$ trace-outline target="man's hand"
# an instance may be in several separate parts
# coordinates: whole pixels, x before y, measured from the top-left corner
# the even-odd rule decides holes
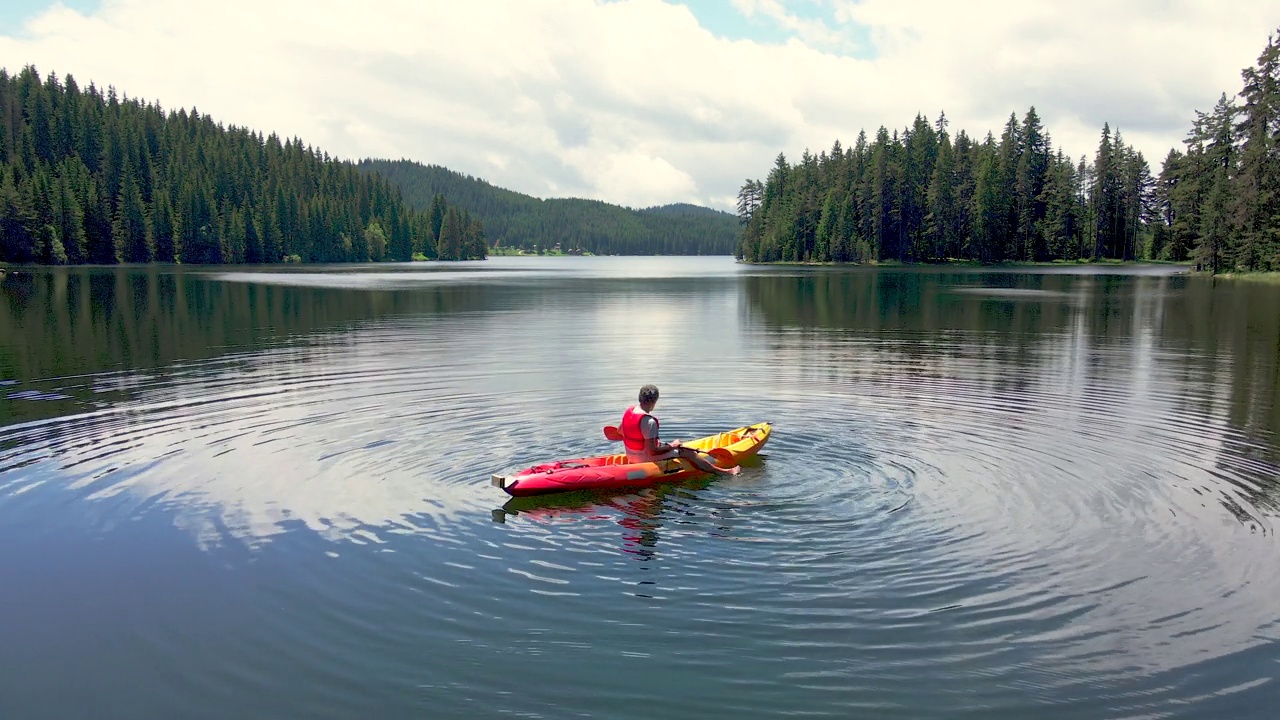
[[[681,447],[682,443],[680,440],[673,440],[668,443],[669,446],[673,448],[677,448]]]

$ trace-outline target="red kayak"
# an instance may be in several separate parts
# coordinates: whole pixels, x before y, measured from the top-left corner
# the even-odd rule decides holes
[[[630,488],[678,481],[706,474],[690,462],[682,458],[653,462],[629,463],[625,454],[608,455],[559,461],[537,465],[506,476],[492,475],[492,484],[513,496],[519,497],[573,491]],[[739,428],[683,443],[685,447],[706,451],[715,451],[714,462],[723,467],[728,467],[756,454],[771,436],[771,426],[768,422]]]

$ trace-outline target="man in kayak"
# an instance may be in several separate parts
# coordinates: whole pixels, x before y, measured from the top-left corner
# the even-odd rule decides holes
[[[703,472],[728,475],[738,475],[741,471],[741,467],[722,468],[708,461],[697,450],[684,447],[679,439],[666,443],[659,441],[659,421],[651,413],[660,397],[657,386],[649,384],[640,389],[637,406],[631,406],[625,412],[618,431],[622,434],[628,460],[632,462],[651,462],[679,457],[687,460]]]

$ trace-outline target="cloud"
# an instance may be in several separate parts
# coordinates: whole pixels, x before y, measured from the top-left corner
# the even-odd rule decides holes
[[[803,17],[796,11],[797,7],[794,3],[790,5],[780,0],[732,0],[733,6],[749,19],[762,18],[774,23],[782,29],[791,33],[805,43],[821,49],[852,52],[859,48],[859,43],[845,29],[833,27],[821,18]],[[837,23],[848,23],[851,19],[847,12],[839,11],[832,16]],[[818,4],[817,0],[810,0],[801,4],[811,11]]]
[[[1269,1],[1238,0],[1226,14],[1217,2],[1145,0],[1119,4],[1090,0],[1068,5],[1050,0],[949,2],[942,0],[734,0],[740,11],[785,28],[790,39],[772,43],[715,36],[682,4],[652,0],[521,2],[474,0],[468,2],[248,0],[108,0],[92,15],[55,6],[0,42],[0,62],[12,72],[28,63],[177,107],[196,107],[223,122],[296,137],[342,158],[403,157],[443,165],[531,195],[590,197],[633,206],[682,201],[727,207],[744,178],[764,176],[779,150],[790,156],[853,140],[860,128],[905,127],[919,111],[932,118],[944,109],[955,129],[981,136],[1035,104],[1056,144],[1073,156],[1093,154],[1103,121],[1112,123],[1155,164],[1185,136],[1195,109],[1210,109],[1220,93],[1238,90],[1240,69],[1254,63],[1276,21]]]

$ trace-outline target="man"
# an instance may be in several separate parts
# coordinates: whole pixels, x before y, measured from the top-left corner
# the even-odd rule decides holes
[[[641,387],[638,398],[639,405],[629,407],[625,412],[619,428],[629,461],[636,462],[650,462],[670,459],[678,457],[685,459],[704,472],[727,475],[738,475],[741,471],[741,467],[722,468],[710,462],[698,451],[683,447],[680,440],[663,443],[659,440],[659,421],[651,414],[660,396],[656,386],[650,384]]]

